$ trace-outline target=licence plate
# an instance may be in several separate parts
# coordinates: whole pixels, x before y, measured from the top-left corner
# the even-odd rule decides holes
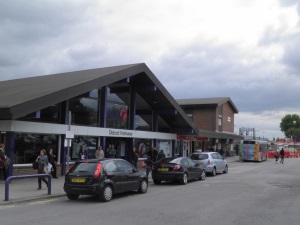
[[[158,171],[164,172],[168,171],[168,168],[158,168]]]
[[[72,182],[75,183],[84,183],[86,179],[84,178],[72,178]]]

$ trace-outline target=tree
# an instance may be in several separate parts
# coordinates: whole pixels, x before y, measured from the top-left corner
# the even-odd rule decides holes
[[[281,121],[280,126],[281,130],[285,135],[287,137],[293,137],[293,139],[300,137],[300,119],[299,115],[295,114],[288,114],[282,118]]]

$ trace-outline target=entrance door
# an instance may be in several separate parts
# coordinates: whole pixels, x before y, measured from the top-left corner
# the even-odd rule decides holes
[[[191,154],[191,142],[189,141],[183,141],[183,156],[186,157],[190,156]]]

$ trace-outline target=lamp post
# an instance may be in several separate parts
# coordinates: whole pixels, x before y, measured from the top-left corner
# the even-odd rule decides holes
[[[295,155],[295,133],[296,121],[293,121],[294,129],[293,141],[294,143],[294,157]]]

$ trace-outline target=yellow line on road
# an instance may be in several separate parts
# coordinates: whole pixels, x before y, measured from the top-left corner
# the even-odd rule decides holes
[[[1,205],[0,210],[10,208],[14,208],[16,206],[13,205],[9,205],[11,206],[2,206]]]
[[[52,199],[50,200],[39,201],[35,202],[29,203],[29,205],[45,204],[58,200],[56,199]]]

